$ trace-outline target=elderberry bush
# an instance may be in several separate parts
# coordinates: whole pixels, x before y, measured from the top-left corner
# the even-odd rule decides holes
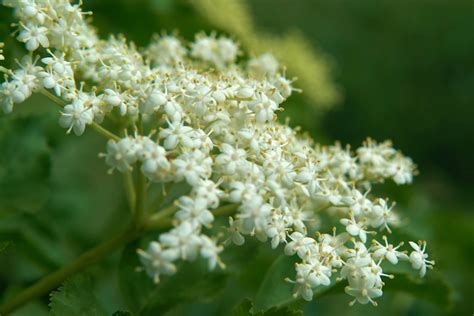
[[[376,305],[386,284],[394,277],[392,266],[407,263],[422,279],[434,265],[426,250],[426,241],[396,240],[390,236],[400,223],[393,201],[372,195],[372,187],[388,180],[399,185],[411,184],[417,168],[410,158],[393,148],[390,141],[378,142],[369,138],[358,148],[352,149],[339,143],[329,146],[322,146],[298,129],[277,120],[277,113],[284,110],[285,101],[298,91],[297,82],[285,76],[285,70],[271,53],[248,57],[236,41],[225,35],[198,33],[191,43],[169,33],[154,37],[147,47],[139,48],[122,36],[99,37],[90,23],[91,12],[83,12],[81,6],[65,0],[5,1],[13,9],[17,20],[15,37],[28,51],[13,69],[0,67],[6,78],[0,87],[0,102],[5,113],[13,112],[35,93],[44,95],[58,106],[58,122],[67,134],[82,135],[90,128],[106,139],[100,156],[111,173],[122,173],[131,216],[130,228],[121,236],[92,250],[92,257],[97,260],[110,250],[132,239],[139,239],[146,233],[155,237],[135,249],[139,265],[134,273],[149,276],[149,283],[171,282],[184,262],[205,261],[207,269],[217,273],[233,263],[222,259],[227,248],[244,245],[253,239],[268,244],[282,254],[294,258],[293,270],[280,278],[293,287],[292,298],[311,301],[315,292],[346,282],[343,291],[351,297],[347,302]],[[40,288],[45,291],[53,290],[69,275],[53,274],[53,280],[40,281]],[[6,314],[27,300],[18,299],[3,309]],[[89,263],[80,256],[77,265],[84,269]],[[169,193],[177,188],[184,188],[177,197]],[[172,201],[164,203],[171,195]]]

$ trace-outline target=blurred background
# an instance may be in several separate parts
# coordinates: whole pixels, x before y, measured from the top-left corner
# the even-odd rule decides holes
[[[295,84],[304,92],[291,97],[286,104],[281,120],[289,116],[291,125],[300,126],[319,142],[329,144],[337,140],[357,147],[368,136],[378,140],[391,139],[395,145],[418,164],[420,173],[411,187],[380,186],[377,193],[397,201],[397,207],[405,218],[407,230],[428,241],[430,256],[436,260],[436,270],[440,271],[452,290],[449,304],[437,304],[402,293],[386,293],[377,307],[367,306],[348,307],[344,302],[349,300],[344,294],[324,296],[304,308],[308,315],[379,315],[471,315],[474,311],[474,274],[472,270],[474,258],[474,164],[474,2],[470,0],[365,0],[260,0],[256,1],[220,0],[103,0],[85,2],[85,8],[94,11],[94,24],[102,35],[122,33],[139,46],[145,46],[154,33],[177,31],[180,36],[191,40],[196,32],[216,30],[234,37],[250,55],[260,54],[267,50],[275,54],[287,68],[289,76],[299,77]],[[50,181],[62,193],[45,202],[54,210],[57,223],[65,223],[81,209],[82,224],[90,220],[89,205],[111,205],[110,197],[95,196],[92,188],[107,186],[114,192],[111,178],[95,179],[105,169],[94,155],[104,144],[84,138],[75,142],[89,142],[91,150],[78,161],[72,146],[65,145],[64,137],[56,135],[55,117],[51,114],[44,119],[45,123],[35,123],[34,129],[50,132],[49,145],[55,148]],[[106,213],[88,229],[87,239],[79,230],[80,224],[71,228],[75,233],[65,239],[84,238],[78,249],[105,233],[113,215]],[[212,314],[219,310],[207,304],[194,304],[176,311],[175,315]],[[250,266],[268,265],[272,262],[260,255]],[[63,213],[64,205],[76,200],[67,216]],[[46,258],[46,270],[55,266],[55,258]],[[19,114],[18,120],[29,126],[27,115]],[[92,174],[89,166],[95,163],[99,171]],[[24,279],[35,278],[35,273],[27,272]],[[9,19],[7,11],[1,13],[0,18]],[[68,243],[67,250],[74,255],[74,248]],[[78,179],[85,174],[92,178]],[[2,28],[2,36],[9,31]]]

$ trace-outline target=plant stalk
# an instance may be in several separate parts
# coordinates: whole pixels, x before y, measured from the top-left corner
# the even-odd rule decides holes
[[[1,306],[0,307],[0,315],[7,315],[31,300],[50,292],[56,288],[70,276],[97,262],[106,255],[110,253],[122,245],[133,239],[140,231],[134,228],[130,228],[111,239],[104,242],[92,249],[84,253],[72,262],[60,269],[46,276],[30,287],[24,290],[12,299]]]

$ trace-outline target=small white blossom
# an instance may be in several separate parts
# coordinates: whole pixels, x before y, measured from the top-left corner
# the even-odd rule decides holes
[[[84,100],[78,99],[71,104],[66,105],[61,113],[59,121],[60,126],[67,129],[67,133],[71,133],[71,129],[78,136],[82,135],[84,131],[86,126],[92,123],[94,118],[94,113],[90,107],[84,106]]]
[[[105,155],[106,163],[112,168],[111,171],[115,169],[121,172],[125,172],[130,170],[132,164],[137,160],[136,154],[133,150],[133,140],[127,137],[119,140],[118,142],[111,140],[107,143],[107,152]]]
[[[24,42],[26,44],[26,48],[30,51],[36,50],[40,45],[45,48],[49,47],[49,40],[47,36],[48,29],[46,27],[38,26],[31,24],[27,25],[29,26],[22,25],[23,30],[19,34],[17,38],[20,42]]]
[[[435,262],[431,260],[431,261],[427,259],[429,255],[425,252],[426,246],[426,242],[421,242],[417,244],[411,241],[409,243],[410,245],[414,250],[410,253],[409,260],[412,265],[413,269],[419,270],[419,273],[420,277],[424,277],[426,273],[427,268],[433,268]]]
[[[385,244],[386,245],[383,245],[374,239],[372,248],[373,252],[373,257],[376,259],[385,258],[390,262],[395,265],[398,263],[399,258],[404,260],[408,260],[408,256],[404,253],[396,250],[399,248],[404,244],[402,243],[395,247],[391,244],[388,243],[387,238],[388,237],[384,236],[383,237]]]
[[[160,279],[160,275],[173,275],[176,271],[176,267],[173,263],[174,259],[169,252],[163,250],[160,244],[156,241],[152,241],[148,246],[148,248],[146,251],[139,249],[137,251],[139,255],[141,263],[142,263],[147,274],[152,277],[155,283],[159,283]]]

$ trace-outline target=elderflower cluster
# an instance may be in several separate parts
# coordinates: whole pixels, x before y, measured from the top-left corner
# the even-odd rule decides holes
[[[89,125],[97,126],[105,120],[114,119],[134,128],[134,133],[109,140],[104,158],[111,171],[142,173],[149,183],[187,183],[191,188],[189,193],[177,199],[172,229],[162,234],[146,248],[137,251],[146,272],[158,283],[160,276],[175,274],[178,260],[192,261],[199,257],[207,260],[209,268],[224,267],[219,255],[230,242],[241,246],[248,237],[270,242],[273,248],[280,248],[286,255],[299,257],[300,261],[295,267],[295,278],[287,280],[295,284],[295,295],[311,301],[314,288],[329,285],[333,276],[348,280],[346,292],[363,305],[382,295],[383,277],[392,277],[383,272],[381,263],[386,260],[391,264],[407,260],[422,277],[435,262],[429,261],[423,244],[410,243],[413,250],[409,256],[382,236],[383,242],[368,239],[368,235],[377,235],[377,230],[390,232],[398,221],[392,205],[387,200],[373,197],[369,193],[372,184],[390,179],[399,184],[411,183],[415,165],[391,146],[390,142],[378,143],[370,139],[354,152],[337,143],[332,146],[320,146],[287,125],[278,122],[276,114],[294,90],[291,80],[285,78],[276,59],[268,53],[238,64],[239,46],[227,37],[201,34],[189,45],[171,35],[156,36],[147,48],[141,51],[122,37],[99,38],[94,30],[85,20],[80,4],[74,5],[65,0],[23,0],[11,3],[19,20],[17,38],[29,52],[20,63],[20,69],[7,71],[0,93],[3,110],[9,112],[35,92],[42,92],[63,103],[58,124],[69,131],[81,136]],[[209,236],[209,230],[222,206],[236,211],[229,219],[225,242],[218,236]],[[344,230],[339,233],[314,235],[314,223],[320,223],[323,214]]]

